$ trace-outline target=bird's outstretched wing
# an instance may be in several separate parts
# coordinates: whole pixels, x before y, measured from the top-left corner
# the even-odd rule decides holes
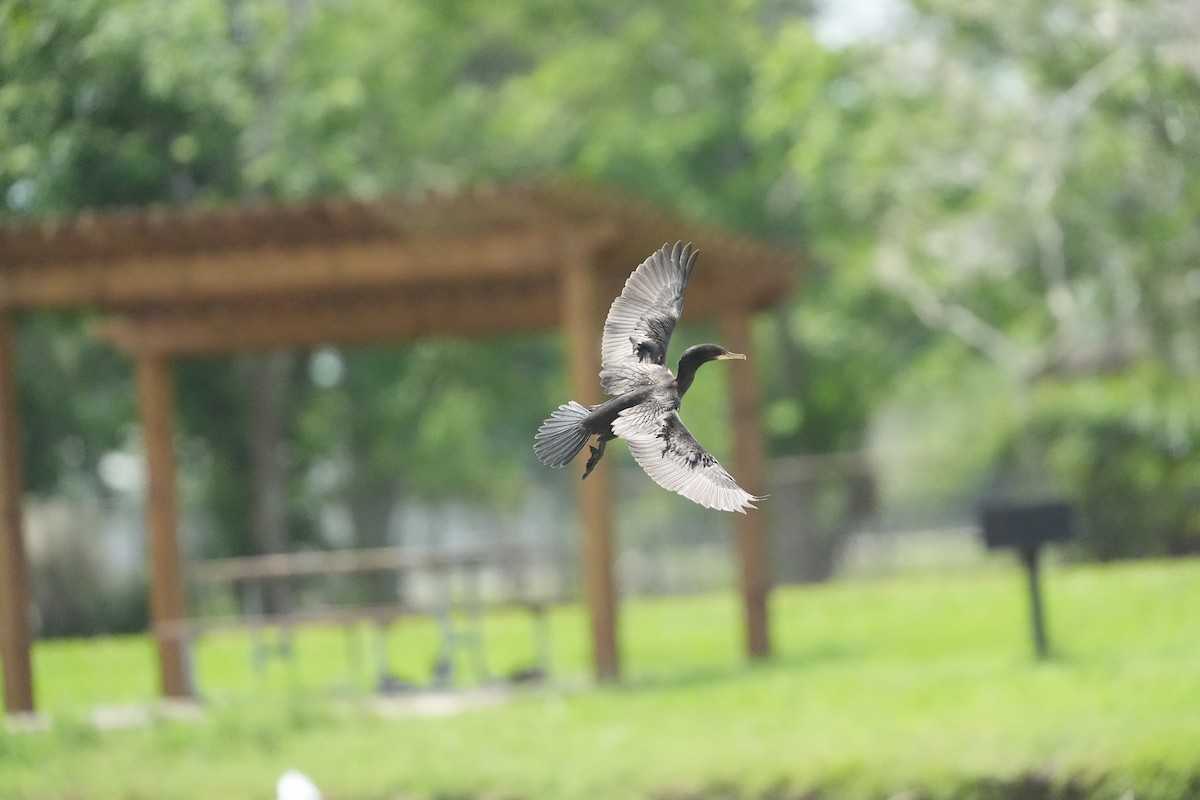
[[[666,489],[676,492],[706,508],[744,513],[758,498],[741,489],[725,469],[697,441],[684,425],[675,409],[667,405],[650,401],[622,412],[613,424],[614,432],[627,441],[631,454],[651,479]]]
[[[613,302],[605,322],[602,341],[602,387],[607,394],[615,395],[627,390],[628,367],[645,363],[661,365],[665,362],[669,340],[682,311],[684,290],[694,265],[697,254],[692,245],[677,242],[673,247],[666,244],[637,267],[626,281],[623,291]]]

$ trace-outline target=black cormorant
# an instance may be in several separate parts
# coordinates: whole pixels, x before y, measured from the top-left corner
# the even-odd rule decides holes
[[[593,435],[599,437],[583,472],[586,479],[603,455],[606,443],[617,436],[625,439],[636,462],[656,483],[705,507],[742,513],[758,499],[740,488],[724,468],[694,439],[677,414],[682,398],[692,384],[698,367],[712,360],[746,359],[714,343],[690,346],[680,357],[676,376],[664,365],[669,340],[682,311],[683,293],[698,254],[690,244],[665,245],[635,269],[611,307],[603,330],[601,386],[610,399],[589,409],[574,401],[562,405],[541,425],[535,437],[534,451],[542,462],[555,468],[568,464]]]

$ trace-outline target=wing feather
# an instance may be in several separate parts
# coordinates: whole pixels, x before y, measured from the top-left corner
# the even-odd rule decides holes
[[[608,395],[617,395],[630,388],[624,367],[642,364],[664,365],[671,335],[682,312],[684,291],[698,254],[691,244],[677,242],[673,247],[665,244],[636,268],[627,280],[621,294],[613,301],[605,322],[602,343],[602,387]]]
[[[758,498],[741,489],[725,469],[698,442],[682,422],[676,410],[661,404],[644,403],[620,414],[612,427],[614,432],[626,440],[634,458],[652,480],[664,488],[678,493],[704,507],[744,513]]]

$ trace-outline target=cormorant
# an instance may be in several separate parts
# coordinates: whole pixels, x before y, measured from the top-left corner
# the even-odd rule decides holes
[[[544,464],[561,468],[571,461],[593,435],[598,437],[582,477],[587,478],[602,456],[607,442],[619,436],[626,440],[636,462],[656,483],[705,507],[743,513],[759,499],[740,488],[726,470],[694,439],[677,414],[682,398],[692,384],[698,367],[712,360],[745,359],[745,355],[733,353],[714,343],[689,346],[679,360],[676,376],[664,365],[669,340],[682,311],[683,293],[698,254],[691,244],[676,243],[673,248],[667,243],[634,270],[610,308],[603,330],[601,383],[608,400],[589,409],[574,401],[562,405],[541,425],[535,437],[534,452]]]

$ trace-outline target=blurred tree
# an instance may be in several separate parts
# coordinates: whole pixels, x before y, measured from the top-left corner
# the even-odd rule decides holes
[[[0,186],[8,213],[68,212],[83,208],[230,197],[240,188],[237,164],[238,135],[250,110],[239,54],[227,39],[221,7],[197,0],[163,4],[132,0],[31,1],[7,0],[0,5],[4,47],[0,52],[0,120]]]
[[[1048,461],[1059,473],[1069,476],[1080,505],[1084,554],[1105,560],[1152,554],[1195,554],[1200,552],[1200,462],[1195,449],[1200,437],[1200,378],[1180,374],[1158,360],[1144,360],[1127,370],[1086,380],[1052,381],[1038,387],[1029,425],[1031,433],[1046,443]]]
[[[758,130],[792,140],[791,173],[826,191],[807,206],[824,209],[842,249],[856,240],[866,245],[843,262],[853,276],[837,286],[873,285],[902,300],[930,330],[949,334],[923,348],[922,359],[958,358],[951,339],[965,343],[1006,375],[1017,437],[1004,462],[1029,485],[1043,485],[1049,464],[1085,508],[1093,554],[1112,555],[1111,543],[1123,537],[1122,554],[1158,552],[1169,536],[1156,521],[1131,527],[1129,518],[1103,512],[1117,496],[1131,508],[1146,508],[1165,499],[1135,479],[1126,459],[1169,472],[1174,459],[1196,459],[1196,440],[1180,433],[1170,454],[1156,444],[1166,432],[1133,420],[1163,417],[1139,405],[1156,397],[1138,392],[1109,392],[1104,424],[1083,424],[1091,412],[1039,400],[1060,385],[1103,386],[1106,373],[1157,374],[1156,387],[1189,408],[1200,358],[1195,288],[1197,174],[1187,166],[1197,158],[1198,67],[1188,43],[1194,41],[1196,21],[1179,5],[1108,3],[1077,7],[1027,2],[985,8],[956,0],[917,3],[894,35],[850,49],[856,69],[819,84],[828,100],[816,120],[794,114],[797,92],[815,81],[801,47],[805,31],[783,31],[768,56]],[[1045,457],[1088,438],[1096,463]],[[1196,499],[1176,496],[1173,511],[1153,518],[1181,520]],[[1105,449],[1114,424],[1125,432],[1117,450]],[[1195,431],[1195,415],[1173,431]],[[953,391],[953,380],[928,392]]]
[[[21,407],[25,482],[30,491],[43,497],[58,491],[63,473],[88,476],[92,491],[104,491],[104,484],[98,480],[98,464],[105,452],[125,446],[131,433],[134,394],[129,366],[85,332],[87,320],[76,315],[43,315],[21,318],[17,340],[18,396]]]

